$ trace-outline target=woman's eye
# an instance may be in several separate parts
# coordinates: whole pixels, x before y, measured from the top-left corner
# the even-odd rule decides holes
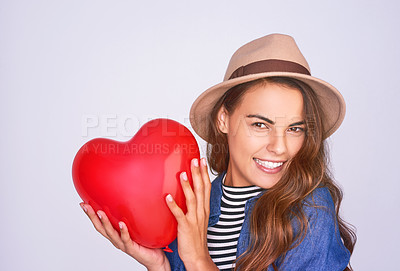
[[[304,128],[300,127],[292,127],[288,129],[290,130],[288,131],[296,133],[303,132],[304,132]]]
[[[257,128],[267,128],[267,127],[264,123],[258,122],[256,122],[251,125]]]

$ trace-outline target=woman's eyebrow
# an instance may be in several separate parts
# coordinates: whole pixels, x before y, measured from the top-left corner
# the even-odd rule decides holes
[[[265,117],[261,115],[255,114],[251,114],[246,116],[249,118],[258,118],[267,122],[273,125],[275,125],[275,122],[266,117]],[[303,121],[298,121],[300,122],[296,122],[289,125],[289,127],[295,126],[298,125],[302,125],[306,123]]]
[[[263,120],[273,125],[275,124],[275,122],[263,116],[256,114],[251,114],[246,116],[249,118],[258,118]]]
[[[300,122],[296,122],[289,125],[289,127],[298,125],[302,125],[306,123],[303,121],[298,121]]]

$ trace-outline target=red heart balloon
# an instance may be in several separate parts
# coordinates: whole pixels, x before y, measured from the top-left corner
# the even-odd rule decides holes
[[[144,124],[132,138],[126,142],[98,138],[90,141],[83,145],[77,153],[72,166],[72,174],[75,187],[78,193],[85,203],[91,204],[95,211],[103,210],[110,220],[114,228],[119,232],[118,221],[126,222],[132,240],[144,246],[152,248],[161,248],[167,246],[177,237],[177,223],[165,201],[166,195],[171,194],[179,206],[186,212],[185,198],[180,183],[179,174],[186,171],[190,182],[192,184],[190,165],[191,159],[200,157],[198,146],[194,137],[186,127],[175,121],[167,119],[155,119]]]

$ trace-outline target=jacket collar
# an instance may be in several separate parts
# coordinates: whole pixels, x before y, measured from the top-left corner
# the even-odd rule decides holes
[[[212,183],[212,185],[210,197],[210,214],[208,226],[210,226],[215,225],[218,221],[221,214],[221,210],[220,205],[221,207],[222,189],[222,181],[226,173],[225,171],[224,171],[216,177]],[[267,190],[264,190],[256,196],[248,200],[247,204],[246,202],[245,213],[247,213],[254,205],[256,200],[263,195],[266,191]]]
[[[221,212],[220,208],[221,204],[222,192],[222,182],[223,178],[226,173],[227,172],[222,172],[221,174],[216,177],[212,183],[212,185],[210,197],[210,211],[209,226],[217,223],[219,219]]]

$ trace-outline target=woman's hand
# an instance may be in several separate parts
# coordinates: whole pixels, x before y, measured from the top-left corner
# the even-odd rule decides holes
[[[210,206],[209,205],[210,199],[211,183],[208,174],[205,157],[199,163],[198,159],[191,160],[191,169],[194,189],[191,188],[186,172],[184,172],[180,175],[181,183],[186,199],[187,211],[186,215],[169,194],[166,198],[168,206],[178,222],[178,252],[180,257],[184,263],[187,270],[219,270],[213,262],[209,254],[207,243],[207,231]]]
[[[131,239],[126,226],[124,222],[119,222],[120,228],[120,234],[115,230],[104,212],[99,210],[96,215],[92,207],[88,204],[80,203],[82,208],[88,216],[93,224],[96,230],[106,238],[117,248],[123,251],[135,259],[149,270],[151,271],[170,270],[169,262],[162,249],[153,249],[144,247],[138,244]]]

